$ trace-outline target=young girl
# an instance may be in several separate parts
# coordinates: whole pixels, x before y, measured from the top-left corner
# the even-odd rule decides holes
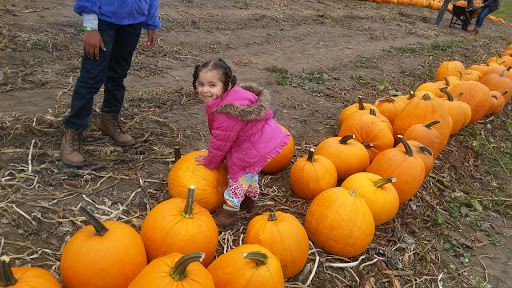
[[[274,119],[270,106],[270,96],[268,92],[253,84],[235,86],[237,81],[230,67],[220,58],[219,60],[209,61],[195,67],[193,75],[193,87],[201,99],[205,102],[208,121],[208,127],[211,134],[210,144],[207,155],[198,156],[195,160],[206,167],[212,169],[217,168],[225,158],[228,172],[228,187],[224,193],[225,204],[214,216],[214,220],[219,227],[232,226],[236,224],[237,214],[244,200],[244,206],[250,207],[254,205],[253,199],[259,194],[258,173],[270,159],[279,154],[288,142],[290,134],[281,129]]]

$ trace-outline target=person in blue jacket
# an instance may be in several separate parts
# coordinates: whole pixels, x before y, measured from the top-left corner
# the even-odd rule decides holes
[[[129,146],[134,144],[135,140],[121,129],[118,118],[124,101],[125,89],[124,81],[130,68],[133,54],[138,44],[142,28],[147,29],[147,40],[143,48],[150,49],[156,45],[156,31],[161,25],[157,12],[160,0],[77,0],[74,6],[74,11],[82,16],[84,29],[82,66],[72,94],[70,113],[64,117],[63,122],[65,130],[61,146],[61,158],[64,163],[71,166],[80,167],[84,165],[84,158],[80,151],[82,139],[82,132],[89,127],[89,120],[93,106],[93,98],[104,85],[104,93],[98,128],[105,134],[111,137],[116,145],[123,146]]]

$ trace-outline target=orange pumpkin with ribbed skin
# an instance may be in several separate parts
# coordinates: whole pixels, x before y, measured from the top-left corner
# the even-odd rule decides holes
[[[497,91],[491,91],[491,106],[488,112],[488,114],[495,114],[499,113],[503,109],[506,104],[503,94]]]
[[[378,120],[384,124],[391,133],[393,133],[393,130],[391,122],[383,115],[375,109],[372,108],[368,110],[357,111],[351,114],[349,117],[358,117],[358,115],[367,114],[377,117]]]
[[[357,189],[357,196],[363,198],[370,209],[372,213],[375,224],[377,226],[390,220],[395,216],[399,208],[399,198],[395,188],[390,184],[397,180],[393,177],[382,177],[372,173],[364,172],[360,172],[350,176],[342,183],[341,187],[350,190]]]
[[[357,172],[361,172],[366,170],[370,164],[370,156],[364,145],[353,139],[356,137],[352,134],[350,135],[345,135],[342,137],[331,137],[324,140],[317,146],[315,153],[329,159],[336,167],[338,179],[344,179]]]
[[[173,198],[162,202],[157,205],[149,212],[145,218],[141,228],[141,236],[144,243],[149,261],[175,252],[185,254],[196,252],[202,252],[206,254],[201,263],[206,267],[210,264],[214,257],[218,242],[218,229],[209,211],[198,204],[194,202],[195,187],[191,186],[188,191],[187,199]]]
[[[448,61],[441,63],[436,72],[436,76],[435,79],[436,81],[440,81],[444,80],[444,77],[449,76],[460,76],[460,72],[458,71],[464,72],[465,70],[464,65],[459,61],[454,60],[456,61]]]
[[[61,286],[55,277],[49,272],[43,269],[35,267],[15,267],[11,268],[8,257],[2,256],[0,259],[0,283],[1,287],[16,288],[45,287],[43,288],[61,288]]]
[[[378,112],[379,111],[374,105],[367,103],[363,103],[362,96],[358,96],[358,102],[347,107],[342,110],[339,117],[339,127],[341,127],[344,120],[348,117],[353,113],[357,111],[374,109]]]
[[[474,123],[479,120],[483,118],[487,113],[491,104],[491,100],[490,91],[487,87],[479,82],[475,81],[464,81],[447,89],[453,95],[459,95],[462,91],[463,93],[458,100],[465,102],[470,106],[471,110],[471,116],[470,123]]]
[[[405,106],[405,102],[403,101],[398,101],[392,97],[384,97],[376,100],[373,105],[378,108],[381,114],[387,118],[391,124],[392,125],[396,117],[403,108]]]
[[[490,66],[489,69],[485,70],[482,74],[482,78],[490,74],[501,74],[502,72],[507,70],[507,68],[503,66],[499,65],[495,66]]]
[[[400,204],[404,203],[414,196],[419,189],[425,177],[425,166],[422,160],[414,156],[412,149],[407,143],[403,136],[399,135],[400,140],[404,143],[405,151],[399,148],[391,148],[379,154],[370,165],[366,171],[372,173],[385,177],[396,177],[396,182],[392,183],[397,191],[400,200]]]
[[[278,211],[274,212],[267,212],[255,217],[249,222],[244,240],[244,244],[258,244],[270,250],[280,261],[283,274],[285,279],[289,278],[299,273],[303,268],[307,260],[309,249],[309,240],[305,229],[301,223],[291,214]]]
[[[424,180],[428,177],[430,173],[433,168],[434,163],[434,159],[432,150],[428,147],[417,141],[411,140],[407,140],[407,141],[411,148],[413,152],[413,156],[417,158],[421,159],[424,164],[425,170],[425,175]],[[405,153],[405,148],[403,144],[401,143],[394,148],[397,148],[402,149]]]
[[[447,94],[447,98],[443,99],[443,102],[445,105],[452,121],[452,128],[450,134],[451,135],[456,133],[466,126],[469,122],[471,118],[471,109],[468,104],[462,101],[459,101],[461,94],[454,97],[446,90],[443,91]]]
[[[280,260],[267,249],[257,244],[243,244],[221,255],[211,263],[208,269],[214,280],[215,287],[223,287],[266,288],[285,288],[283,273],[280,262]]]
[[[219,167],[215,169],[209,169],[202,165],[198,165],[194,158],[200,155],[207,155],[207,151],[194,151],[185,155],[178,160],[171,169],[168,175],[168,189],[171,197],[186,199],[189,187],[193,185],[196,187],[195,196],[195,201],[202,207],[211,212],[216,211],[224,202],[223,194],[227,187],[227,170],[225,164],[221,163]]]
[[[433,127],[438,131],[440,136],[440,140],[439,151],[441,151],[447,144],[451,129],[451,125],[447,108],[440,98],[434,97],[427,93],[425,93],[420,97],[416,97],[410,100],[409,102],[395,120],[393,127],[395,136],[396,144],[400,142],[397,137],[397,135],[405,135],[406,131],[412,126],[416,124],[424,124],[430,121],[437,120],[441,122]]]
[[[479,71],[470,69],[466,69],[464,73],[464,80],[467,81],[480,81],[481,77],[482,79],[482,75]]]
[[[316,245],[331,254],[348,258],[359,255],[366,249],[373,239],[375,231],[375,224],[371,210],[362,197],[357,196],[357,191],[353,190],[349,191],[341,187],[334,187],[326,190],[319,194],[311,203],[307,211],[305,219],[305,228],[311,241]]]
[[[147,264],[146,254],[143,242],[138,232],[130,226],[122,222],[112,221],[99,222],[84,206],[79,206],[78,210],[93,224],[84,227],[75,233],[65,245],[61,256],[60,267],[61,277],[66,288],[80,288],[84,287],[107,288],[126,288],[129,284]]]
[[[433,153],[433,158],[436,159],[438,154],[441,152],[440,147],[440,135],[438,131],[432,128],[435,125],[441,122],[438,120],[433,120],[423,124],[416,124],[412,126],[407,130],[403,136],[406,140],[410,141],[411,140],[419,142],[426,146],[430,148]],[[401,143],[398,145],[402,145]]]
[[[204,253],[196,252],[185,255],[178,253],[173,253],[156,259],[150,262],[129,285],[128,288],[215,288],[214,283],[211,275],[204,266],[197,262],[204,258]]]
[[[504,70],[501,74],[490,73],[480,79],[480,83],[486,86],[491,91],[497,91],[502,94],[506,103],[511,99],[512,95],[512,80],[504,77],[504,73],[508,71]]]
[[[472,70],[476,70],[476,71],[480,72],[481,76],[479,77],[483,77],[483,75],[488,71],[486,70],[492,68],[485,64],[480,64],[478,65],[471,65],[468,69]]]
[[[419,92],[422,91],[424,91],[432,93],[434,96],[438,97],[442,97],[442,93],[439,88],[439,85],[436,83],[431,82],[427,82],[422,84],[417,87],[415,92],[420,93],[420,95],[424,94]]]
[[[355,135],[355,139],[366,147],[370,156],[370,161],[372,161],[381,151],[393,147],[394,141],[393,136],[386,124],[385,124],[375,115],[368,113],[358,113],[356,116],[355,112],[344,121],[340,129],[338,136],[348,135],[352,134]]]
[[[261,171],[265,173],[276,173],[286,168],[290,164],[294,154],[295,148],[294,141],[292,135],[290,134],[289,140],[287,144],[279,154],[274,157],[263,167]],[[279,125],[284,131],[289,132],[286,128],[279,124]]]
[[[411,91],[409,94],[406,94],[394,97],[395,100],[398,101],[403,102],[405,107],[408,102],[409,101],[415,97],[416,97],[416,93]]]
[[[306,157],[304,156],[296,160],[292,166],[290,172],[290,182],[292,190],[296,195],[303,199],[312,200],[321,192],[329,188],[335,187],[337,184],[338,175],[336,167],[330,159],[321,155],[315,155],[314,149],[311,149]]]

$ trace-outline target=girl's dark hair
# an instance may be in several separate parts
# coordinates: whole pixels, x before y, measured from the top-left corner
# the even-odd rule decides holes
[[[231,87],[235,86],[237,82],[237,78],[232,73],[232,71],[229,65],[227,65],[225,61],[221,59],[217,59],[219,60],[214,60],[205,62],[205,63],[196,65],[194,70],[193,77],[193,83],[192,83],[194,90],[197,90],[196,84],[199,74],[202,70],[209,69],[219,71],[221,75],[221,80],[224,86],[224,93],[228,90],[231,83]]]

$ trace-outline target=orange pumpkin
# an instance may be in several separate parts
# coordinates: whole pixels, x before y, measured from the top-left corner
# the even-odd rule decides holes
[[[215,287],[232,287],[259,288],[263,287],[268,288],[285,288],[283,273],[279,259],[271,253],[268,249],[256,244],[243,244],[221,255],[215,260],[211,264],[208,269],[214,281]]]
[[[464,65],[459,61],[455,60],[456,61],[446,61],[442,63],[441,63],[436,72],[436,76],[435,79],[436,81],[440,81],[444,80],[444,77],[449,76],[458,76],[462,75],[460,73],[465,71]]]
[[[43,269],[35,267],[13,267],[12,269],[9,263],[9,258],[6,256],[2,256],[0,259],[0,286],[10,288],[26,288],[33,287],[56,288],[61,288],[61,286],[55,277],[49,272]]]
[[[479,71],[470,69],[466,69],[464,73],[464,80],[467,81],[480,81],[481,77],[482,79],[482,75]]]
[[[149,261],[175,252],[185,254],[196,252],[202,252],[206,254],[201,263],[206,267],[210,264],[214,257],[218,242],[218,229],[209,211],[194,202],[195,187],[191,186],[188,191],[187,199],[173,198],[162,202],[157,205],[149,212],[145,218],[141,228],[141,236],[144,243]]]
[[[299,221],[291,214],[278,211],[276,212],[267,212],[255,217],[249,222],[244,240],[244,244],[258,244],[270,250],[270,252],[280,260],[282,270],[284,278],[289,278],[299,273],[303,268],[307,260],[309,249],[309,240],[305,229]]]
[[[447,94],[447,98],[443,99],[445,105],[452,121],[452,128],[450,134],[451,135],[456,133],[466,126],[469,122],[471,118],[471,109],[467,103],[459,100],[463,92],[454,98],[446,89],[442,91]],[[433,150],[434,154],[436,152]]]
[[[204,266],[197,262],[203,259],[205,253],[195,252],[185,255],[178,253],[173,253],[156,259],[150,262],[129,285],[128,288],[168,288],[172,287],[189,288],[215,288],[214,283],[211,275]]]
[[[474,123],[479,120],[483,118],[487,113],[491,104],[491,100],[490,91],[487,87],[479,82],[475,81],[464,81],[449,88],[448,91],[453,95],[459,95],[460,93],[464,93],[459,97],[460,101],[466,102],[470,106],[471,110],[471,116],[470,123]]]
[[[143,242],[138,232],[130,226],[122,222],[112,221],[101,222],[92,215],[85,207],[80,205],[78,209],[92,224],[84,227],[74,234],[65,245],[61,256],[60,267],[61,277],[66,288],[94,287],[99,288],[126,288],[147,264],[146,254]]]
[[[342,183],[341,187],[350,190],[356,189],[359,197],[363,198],[370,209],[376,226],[377,226],[390,220],[395,216],[398,211],[399,205],[399,198],[395,188],[391,183],[395,182],[397,178],[391,177],[382,177],[372,173],[364,172],[360,172],[350,176]]]
[[[280,153],[274,157],[263,167],[261,171],[265,173],[276,173],[286,168],[290,164],[293,157],[295,151],[295,147],[293,138],[291,134],[288,142]],[[284,131],[289,132],[286,128],[279,124],[279,125]]]
[[[405,150],[398,148],[391,148],[379,154],[370,165],[366,171],[372,173],[385,177],[396,177],[396,182],[392,183],[397,191],[400,200],[400,204],[404,203],[414,196],[419,189],[425,177],[425,166],[422,160],[417,157],[414,157],[413,151],[403,136],[399,135],[400,140],[404,143]]]
[[[347,107],[342,110],[339,117],[339,127],[341,127],[344,120],[353,113],[357,111],[375,109],[378,113],[378,109],[373,105],[368,103],[363,103],[362,96],[358,96],[358,102]]]
[[[438,154],[441,152],[440,147],[440,135],[438,131],[431,127],[441,122],[438,120],[434,120],[428,122],[424,124],[416,124],[412,126],[407,130],[403,136],[407,140],[411,140],[416,141],[430,148],[433,153],[433,158],[436,159]]]
[[[193,159],[200,155],[206,155],[208,151],[194,151],[185,155],[178,160],[171,169],[168,175],[168,187],[171,197],[186,199],[189,187],[193,185],[196,187],[195,196],[195,201],[202,207],[211,212],[216,211],[224,202],[223,194],[227,187],[227,169],[223,162],[217,169],[209,169],[202,165],[197,165],[197,161]]]
[[[495,114],[499,113],[503,109],[506,104],[503,94],[497,91],[491,91],[491,107],[488,113],[489,114]]]
[[[438,97],[442,97],[442,93],[439,88],[439,86],[437,83],[429,82],[425,82],[417,87],[416,92],[424,91],[432,93],[434,96]],[[421,96],[424,93],[420,93]]]
[[[353,139],[356,137],[353,134],[349,135],[345,135],[342,137],[331,137],[324,140],[316,147],[316,154],[328,158],[335,165],[338,179],[344,179],[357,172],[365,171],[370,164],[370,156],[364,145]]]
[[[314,149],[310,149],[308,155],[297,159],[290,169],[290,182],[292,190],[296,195],[303,199],[311,200],[321,192],[329,188],[335,187],[337,184],[338,173],[335,165],[329,158],[321,155],[315,155]]]
[[[405,102],[403,101],[398,101],[395,99],[391,97],[385,97],[377,99],[373,105],[377,107],[381,114],[387,118],[391,124],[392,125],[395,119],[399,113],[403,108],[405,106]]]
[[[311,203],[306,213],[305,222],[305,228],[311,241],[316,245],[329,253],[339,256],[349,258],[358,255],[364,251],[372,241],[375,231],[375,224],[372,213],[364,199],[356,195],[356,190],[349,191],[341,187],[334,187],[326,190],[319,194]]]
[[[428,147],[423,145],[420,142],[412,140],[407,140],[408,144],[410,145],[413,152],[413,156],[420,159],[423,163],[425,168],[425,173],[424,180],[428,177],[430,173],[433,168],[434,163],[434,159],[432,150]],[[401,143],[394,148],[397,148],[402,149],[405,153],[405,148],[403,144]]]
[[[486,86],[491,91],[498,91],[503,96],[506,104],[512,97],[512,80],[504,77],[504,73],[508,71],[503,70],[501,74],[490,73],[480,79],[480,83]]]

